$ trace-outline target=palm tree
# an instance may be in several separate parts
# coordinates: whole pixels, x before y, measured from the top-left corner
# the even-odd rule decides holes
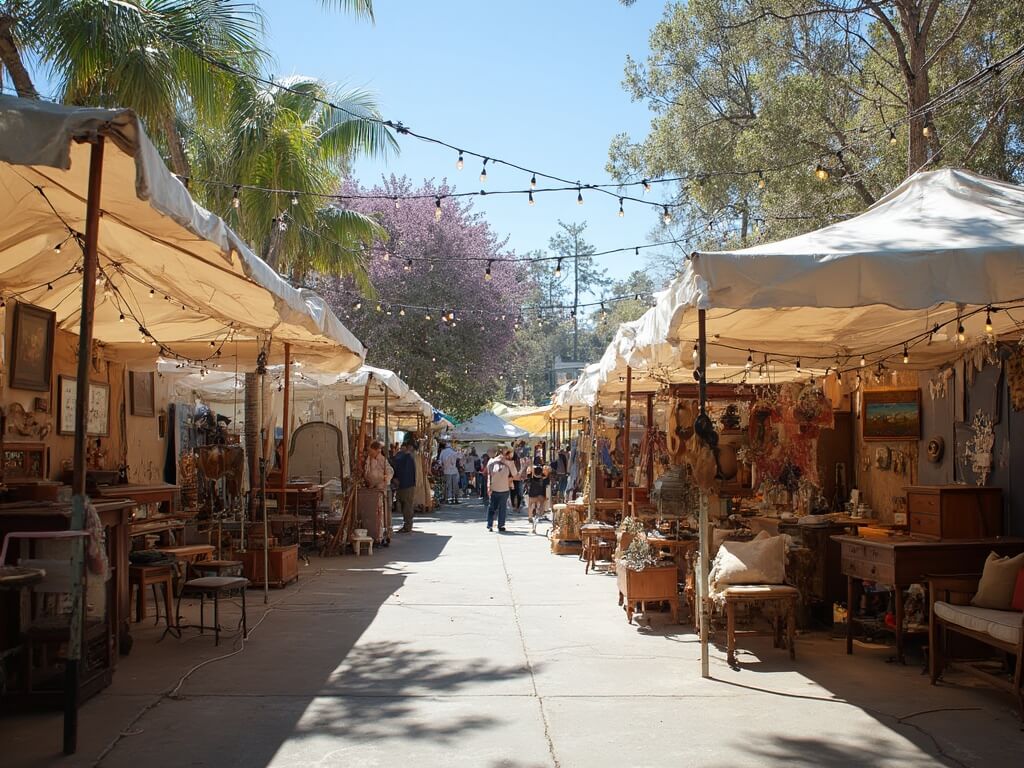
[[[288,274],[294,282],[303,283],[311,273],[352,276],[361,287],[370,290],[363,255],[374,240],[385,239],[385,229],[366,216],[328,204],[328,196],[338,191],[353,154],[379,155],[398,149],[394,138],[380,120],[373,98],[359,89],[335,94],[324,84],[312,78],[294,77],[267,84],[258,79],[239,79],[228,98],[224,126],[195,132],[190,148],[196,178],[191,190],[212,210],[219,213],[279,271]],[[245,450],[249,457],[259,456],[257,410],[260,379],[253,373],[245,374]],[[257,486],[255,462],[249,463],[252,488]]]

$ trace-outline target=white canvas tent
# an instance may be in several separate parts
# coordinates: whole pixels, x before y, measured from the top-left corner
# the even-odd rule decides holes
[[[210,341],[218,345],[231,336],[223,352],[255,361],[258,337],[292,344],[294,358],[340,370],[351,370],[361,363],[366,350],[314,292],[292,288],[264,262],[219,218],[195,203],[182,183],[169,172],[134,112],[65,106],[0,96],[0,287],[9,296],[56,311],[58,326],[77,333],[80,310],[82,251],[72,233],[84,233],[90,156],[89,138],[100,134],[107,138],[103,159],[98,249],[99,267],[107,282],[97,289],[93,338],[116,351],[118,359],[154,361],[160,348],[141,341],[140,325],[157,341],[191,360],[211,357]]]
[[[960,170],[948,169],[916,174],[857,217],[801,236],[737,251],[694,254],[651,312],[657,319],[641,328],[620,351],[620,359],[639,367],[656,363],[669,344],[685,360],[698,337],[697,310],[706,310],[709,362],[742,367],[749,355],[759,364],[765,355],[794,371],[798,359],[804,367],[857,367],[863,354],[869,366],[879,361],[902,366],[904,341],[908,341],[910,368],[929,368],[958,355],[957,328],[962,322],[966,345],[985,338],[986,306],[997,307],[990,317],[994,334],[1019,333],[1017,319],[1024,319],[1024,310],[1012,311],[1024,301],[1024,188]]]
[[[450,432],[451,437],[456,441],[467,442],[509,441],[529,438],[529,432],[506,421],[490,411],[483,411],[467,421],[461,423]]]

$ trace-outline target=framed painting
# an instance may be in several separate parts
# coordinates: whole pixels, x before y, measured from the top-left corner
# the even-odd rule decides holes
[[[129,371],[130,411],[133,416],[155,417],[155,394],[154,390],[155,380],[155,372],[143,372]]]
[[[55,313],[39,307],[18,302],[14,308],[12,353],[10,383],[11,388],[40,391],[50,391],[51,383],[55,327]]]
[[[862,419],[863,425],[863,439],[868,440],[880,440],[895,441],[919,439],[921,434],[921,400],[920,389],[865,391],[863,395]]]
[[[87,427],[87,434],[91,436],[109,436],[109,398],[110,390],[108,384],[89,382],[89,407]],[[58,433],[65,435],[74,434],[76,409],[76,392],[77,382],[75,378],[61,375],[59,379],[58,400]]]

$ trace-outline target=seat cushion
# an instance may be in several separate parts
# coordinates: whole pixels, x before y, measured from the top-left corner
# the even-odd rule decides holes
[[[185,590],[194,590],[217,591],[243,588],[249,586],[249,579],[238,577],[208,576],[188,580],[184,585]]]
[[[723,542],[715,558],[709,575],[711,582],[720,588],[727,585],[748,584],[783,584],[785,580],[785,539],[780,536],[757,539],[746,542]]]
[[[1001,557],[992,551],[986,560],[977,592],[971,601],[971,605],[981,608],[1004,610],[1010,610],[1018,574],[1024,567],[1024,552],[1012,557]]]
[[[721,594],[727,599],[731,597],[750,599],[767,599],[798,596],[799,592],[794,586],[783,585],[756,584],[758,585],[736,585],[726,587]]]
[[[1024,614],[1014,611],[1006,611],[983,608],[967,605],[955,605],[942,601],[935,601],[934,606],[935,614],[947,623],[973,630],[990,636],[1003,642],[1015,645],[1020,642],[1022,618]]]

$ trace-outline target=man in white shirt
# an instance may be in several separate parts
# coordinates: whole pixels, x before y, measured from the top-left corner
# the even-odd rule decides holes
[[[458,504],[458,481],[459,477],[458,470],[459,452],[455,450],[449,445],[445,445],[438,457],[445,480],[445,484],[446,502],[453,504]]]
[[[511,449],[506,449],[488,462],[487,471],[490,499],[488,508],[487,525],[487,530],[492,531],[495,515],[497,513],[499,533],[505,531],[507,508],[514,470],[511,460],[513,455]]]

